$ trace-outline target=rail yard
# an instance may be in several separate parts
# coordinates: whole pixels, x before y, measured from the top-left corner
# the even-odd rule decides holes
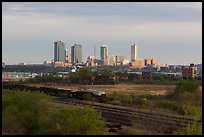
[[[190,123],[193,124],[201,124],[201,120],[197,121],[191,118],[183,116],[174,115],[170,115],[148,111],[146,109],[146,111],[138,109],[134,109],[129,107],[124,107],[112,105],[107,104],[95,103],[94,104],[86,101],[76,101],[78,100],[73,101],[61,99],[56,99],[58,100],[54,100],[54,102],[64,104],[74,105],[83,106],[88,106],[92,107],[101,112],[107,122],[118,123],[122,126],[129,126],[131,127],[134,123],[135,122],[139,122],[143,127],[144,128],[153,134],[170,135],[175,131],[176,131],[186,126]],[[118,127],[118,125],[115,126]]]

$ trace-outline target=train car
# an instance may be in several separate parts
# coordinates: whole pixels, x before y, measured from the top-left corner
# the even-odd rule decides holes
[[[69,97],[69,92],[70,94],[71,90],[65,89],[57,89],[56,93],[57,91],[56,96],[63,97]]]
[[[70,98],[76,98],[76,91],[68,90],[71,92],[65,92],[67,93],[67,97]]]
[[[75,94],[75,98],[83,100],[89,100],[93,99],[93,96],[90,92],[84,91],[79,90],[81,91],[76,91]]]
[[[33,91],[39,91],[40,93],[40,89],[41,88],[32,86],[28,88],[30,89],[28,90]]]
[[[45,94],[55,96],[67,98],[74,98],[84,100],[93,100],[101,102],[105,102],[107,98],[105,92],[93,90],[83,90],[73,91],[70,89],[60,89],[48,87],[34,87],[27,85],[20,84],[8,83],[3,83],[3,84],[2,88],[5,89],[16,90],[33,91],[37,91],[45,93]]]

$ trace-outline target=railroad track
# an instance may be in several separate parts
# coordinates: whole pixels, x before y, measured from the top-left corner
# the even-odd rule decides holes
[[[74,101],[58,99],[53,101],[55,102],[65,104],[72,104],[80,106],[90,106],[96,109],[97,111],[102,112],[102,116],[104,117],[107,122],[112,122],[119,123],[122,125],[128,126],[132,126],[133,122],[138,122],[144,125],[150,130],[158,130],[158,132],[166,134],[172,134],[172,132],[180,129],[188,124],[202,124],[201,119],[200,121],[196,121],[191,118],[185,117],[181,117],[173,115],[166,115],[158,113],[150,112],[139,110],[137,110],[125,107],[120,107],[110,106],[102,104],[95,104],[82,101]]]

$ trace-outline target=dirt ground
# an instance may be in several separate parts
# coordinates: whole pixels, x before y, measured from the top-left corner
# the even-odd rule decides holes
[[[161,85],[143,84],[126,84],[108,85],[78,85],[70,84],[52,83],[47,83],[45,84],[32,84],[30,85],[37,86],[42,86],[58,88],[63,89],[80,90],[86,90],[90,89],[102,91],[106,92],[107,95],[109,95],[113,93],[114,91],[118,93],[127,94],[142,95],[146,94],[155,95],[164,95],[168,92],[173,91],[175,87],[175,85]]]

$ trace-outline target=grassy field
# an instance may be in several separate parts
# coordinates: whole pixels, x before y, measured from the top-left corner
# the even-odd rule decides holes
[[[44,84],[28,84],[30,85],[39,87],[42,86],[58,88],[64,89],[79,90],[85,90],[92,89],[106,92],[107,95],[109,95],[113,93],[114,92],[125,94],[142,95],[164,95],[168,92],[174,91],[175,85],[161,85],[143,84],[126,84],[108,85],[77,85],[71,84],[73,85],[68,84],[50,83],[46,83]]]

